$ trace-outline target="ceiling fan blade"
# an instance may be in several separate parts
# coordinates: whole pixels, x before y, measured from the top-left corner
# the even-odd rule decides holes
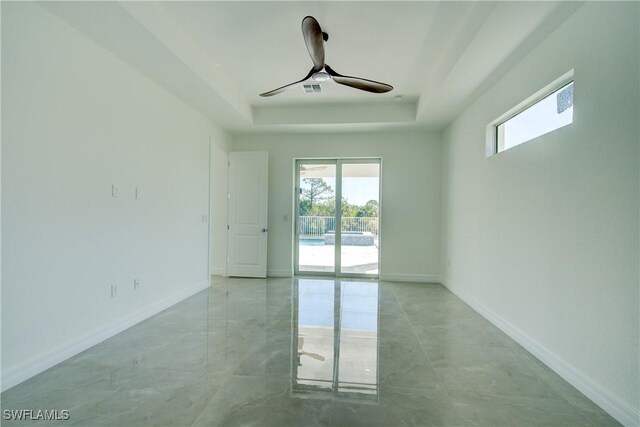
[[[314,67],[309,73],[307,76],[300,80],[286,85],[273,90],[268,92],[262,93],[258,96],[264,97],[267,97],[275,95],[281,93],[294,87],[298,86],[311,78],[312,75],[316,72]]]
[[[315,353],[300,352],[302,353],[299,354],[304,355],[305,355],[317,360],[321,361],[325,361],[325,357],[319,354]]]
[[[324,44],[322,30],[317,20],[311,16],[306,16],[302,22],[302,31],[306,46],[314,65],[314,71],[321,71],[324,67]]]
[[[344,85],[365,91],[375,93],[385,93],[391,91],[393,87],[387,84],[357,77],[343,76],[336,72],[327,65],[325,65],[325,69],[335,82]]]
[[[303,165],[300,170],[303,171],[312,171],[323,170],[327,169],[327,166],[308,167]]]

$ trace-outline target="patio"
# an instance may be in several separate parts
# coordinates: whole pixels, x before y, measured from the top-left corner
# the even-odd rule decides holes
[[[344,245],[341,249],[342,273],[373,274],[378,274],[378,255],[377,238],[374,246],[352,246]],[[299,249],[299,272],[334,272],[335,245],[330,244],[326,245],[306,244],[306,238],[301,238]]]

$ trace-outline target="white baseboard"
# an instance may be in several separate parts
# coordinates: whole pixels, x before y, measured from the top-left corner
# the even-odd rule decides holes
[[[224,276],[224,269],[222,268],[212,268],[210,274],[213,276]]]
[[[433,283],[440,283],[441,280],[440,276],[434,275],[420,275],[398,274],[380,274],[379,279],[384,281],[401,282],[410,282]]]
[[[267,277],[280,278],[286,278],[291,277],[293,276],[293,272],[291,270],[281,269],[271,269],[267,271]]]
[[[480,303],[443,277],[440,281],[443,285],[477,312],[509,336],[569,383],[625,426],[640,426],[640,413],[636,410],[612,394],[608,390],[596,383],[581,371],[573,367],[546,348],[541,345],[501,316],[497,314]]]
[[[21,364],[2,373],[0,379],[0,391],[5,391],[75,355],[119,333],[156,314],[195,294],[205,289],[210,285],[208,280],[201,282],[129,315],[91,333],[75,339],[44,354]]]

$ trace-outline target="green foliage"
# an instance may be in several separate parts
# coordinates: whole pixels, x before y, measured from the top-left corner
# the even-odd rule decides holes
[[[301,198],[300,200],[299,207],[299,215],[302,216],[312,216],[311,213],[311,205],[310,200]]]
[[[323,178],[304,178],[302,181],[307,184],[307,188],[302,188],[301,196],[301,200],[308,200],[310,209],[314,208],[314,204],[325,201],[333,197],[334,193],[333,187],[329,186]]]
[[[310,210],[310,216],[335,216],[335,199],[331,199],[324,202],[318,203]]]
[[[378,201],[374,200],[370,200],[363,206],[358,208],[358,210],[355,216],[360,217],[378,217],[379,211],[379,206]]]
[[[301,224],[301,234],[321,234],[335,229],[334,219],[336,210],[334,192],[333,188],[325,182],[324,178],[306,178],[302,180],[307,186],[301,192],[299,208],[300,216],[317,217],[329,217]],[[347,231],[364,231],[377,232],[379,209],[378,201],[370,200],[363,206],[350,203],[343,197],[342,202],[342,230]]]

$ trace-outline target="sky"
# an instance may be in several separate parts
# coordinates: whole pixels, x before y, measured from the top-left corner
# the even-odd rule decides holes
[[[573,84],[571,83],[548,96],[504,123],[505,129],[505,138],[504,149],[510,148],[569,124],[573,123],[573,105],[558,114],[558,105],[557,94],[567,87]]]

